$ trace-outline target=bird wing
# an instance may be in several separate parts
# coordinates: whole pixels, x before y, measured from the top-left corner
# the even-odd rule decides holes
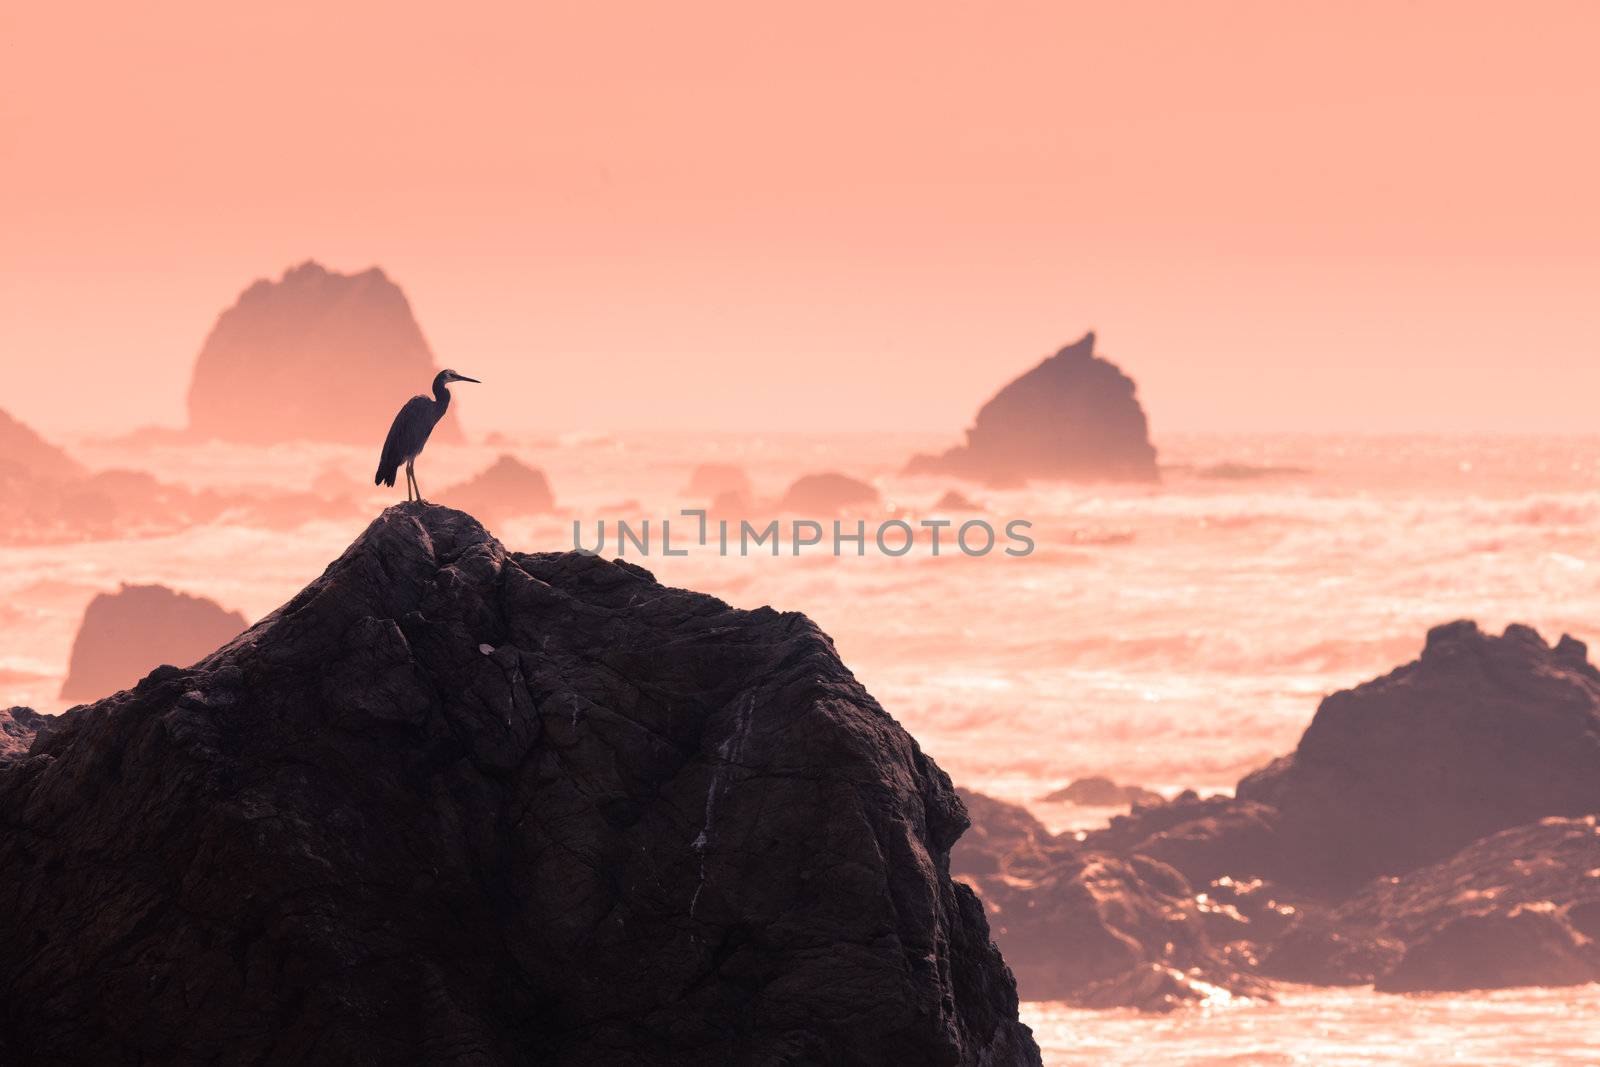
[[[374,484],[394,486],[399,466],[406,461],[408,430],[414,431],[424,427],[431,430],[431,417],[434,404],[431,398],[418,394],[405,403],[393,420],[382,450]]]

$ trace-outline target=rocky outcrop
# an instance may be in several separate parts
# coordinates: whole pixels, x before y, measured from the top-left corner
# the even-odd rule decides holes
[[[711,463],[696,466],[691,473],[690,479],[684,491],[685,495],[708,501],[724,494],[738,494],[749,497],[754,491],[745,471],[739,466],[727,464]]]
[[[25,756],[36,735],[42,730],[47,732],[55,720],[52,716],[44,715],[26,707],[0,708],[0,766],[11,763]]]
[[[660,586],[641,568],[575,553],[509,553],[468,516],[436,505],[392,506],[312,585],[193,668],[159,667],[134,688],[77,711],[0,780],[0,1026],[19,1063],[260,1062],[651,1064],[747,1063],[1038,1064],[1040,1055],[1017,1016],[1016,991],[973,894],[947,877],[949,852],[968,822],[949,780],[841,664],[829,639],[802,615],[738,610],[707,596]]]
[[[93,700],[133,685],[160,663],[190,664],[239,633],[248,625],[241,614],[223,609],[212,600],[174,591],[162,585],[124,585],[116,593],[96,595],[87,608],[73,644],[68,674],[61,692],[62,700]]]
[[[1600,980],[1600,954],[1591,940],[1576,932],[1556,907],[1548,903],[1460,915],[1411,943],[1395,966],[1376,980],[1375,987],[1380,992],[1449,991],[1519,987],[1580,985]]]
[[[1119,784],[1105,776],[1089,776],[1075,779],[1067,785],[1040,798],[1046,803],[1068,803],[1080,806],[1113,807],[1131,807],[1165,803],[1165,798],[1160,794],[1139,786]]]
[[[468,480],[443,490],[438,501],[448,506],[466,511],[491,524],[509,518],[550,513],[555,509],[555,501],[548,481],[542,471],[528,466],[510,455],[502,454],[487,468]]]
[[[803,475],[788,488],[778,505],[778,510],[797,514],[826,516],[846,511],[857,511],[879,507],[880,499],[877,489],[868,483],[836,472]]]
[[[964,443],[938,455],[918,454],[908,463],[906,474],[951,475],[995,485],[1015,485],[1031,480],[1116,481],[1152,482],[1159,478],[1155,451],[1149,440],[1147,419],[1135,395],[1135,383],[1114,364],[1094,354],[1095,336],[1092,331],[1005,386],[980,409]]]
[[[279,281],[257,280],[218,318],[197,359],[188,396],[189,431],[201,437],[260,444],[297,440],[330,441],[378,447],[399,407],[412,395],[425,391],[438,368],[402,290],[376,267],[348,276],[309,261],[287,271]],[[431,441],[452,443],[462,440],[453,409],[435,428]]]
[[[1421,657],[1386,676],[1325,698],[1294,753],[1243,779],[1237,797],[1277,809],[1283,867],[1303,882],[1331,888],[1353,887],[1372,877],[1402,873],[1444,858],[1480,837],[1546,817],[1600,813],[1600,672],[1587,662],[1585,645],[1567,636],[1551,648],[1529,627],[1512,625],[1499,637],[1483,634],[1473,622],[1461,621],[1431,629]]]
[[[1218,989],[1251,990],[1255,987],[1224,959],[1208,935],[1198,895],[1179,872],[1140,854],[1120,857],[1081,848],[1068,836],[1052,836],[1023,809],[971,792],[964,793],[975,827],[952,855],[952,874],[972,881],[984,903],[996,939],[1027,999],[1066,999],[1087,1007],[1134,1007],[1149,1011],[1168,1011],[1186,1001],[1204,999]]]

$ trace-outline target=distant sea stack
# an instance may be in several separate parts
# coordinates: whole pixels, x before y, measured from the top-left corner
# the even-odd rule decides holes
[[[947,776],[844,667],[828,637],[802,614],[737,610],[710,596],[662,586],[640,567],[577,553],[511,553],[466,514],[433,504],[391,506],[319,578],[246,633],[189,668],[159,667],[134,689],[67,713],[0,782],[0,1059],[18,1063],[854,1064],[1037,1067],[1041,1060],[977,897],[949,876],[950,852],[969,819]]]
[[[115,594],[98,594],[88,606],[73,645],[68,676],[61,692],[62,700],[94,700],[134,685],[139,679],[161,664],[188,665],[244,630],[248,624],[240,613],[225,610],[209,599],[176,592],[162,585],[125,585]]]
[[[222,313],[198,356],[188,398],[190,432],[199,437],[256,444],[309,440],[371,445],[376,452],[396,411],[409,396],[427,392],[438,367],[404,294],[377,266],[351,276],[328,270],[312,260],[288,270],[279,281],[258,280],[241,294],[236,304]],[[432,441],[457,443],[462,437],[453,409],[434,431]]]
[[[502,454],[487,468],[468,480],[442,490],[438,500],[448,506],[470,512],[489,522],[497,522],[508,518],[549,513],[555,509],[555,500],[547,478],[541,470],[528,466],[509,454]]]
[[[1005,386],[979,410],[975,423],[967,432],[967,442],[937,455],[917,454],[906,467],[905,474],[952,475],[996,486],[1018,485],[1033,480],[1157,482],[1156,451],[1149,441],[1147,419],[1135,395],[1135,383],[1114,364],[1094,354],[1095,336],[1092,331]]]
[[[0,486],[13,480],[24,481],[60,481],[83,477],[87,472],[79,463],[60,448],[46,441],[32,429],[0,409]]]

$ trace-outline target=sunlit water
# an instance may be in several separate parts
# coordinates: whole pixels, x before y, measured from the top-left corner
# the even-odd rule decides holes
[[[1570,989],[1543,989],[1407,996],[1374,994],[1369,988],[1345,989],[1282,987],[1270,1004],[1248,1002],[1196,1009],[1154,1018],[1131,1011],[1089,1012],[1050,1002],[1024,1002],[1021,1016],[1036,1034],[1046,1067],[1365,1067],[1388,1065],[1476,1067],[1539,1067],[1561,1065],[1592,1067],[1600,1058],[1600,984]]]
[[[929,555],[925,542],[906,558],[769,555],[639,559],[664,581],[715,593],[737,606],[805,611],[833,636],[845,662],[960,784],[1029,804],[1056,828],[1083,823],[1085,812],[1036,800],[1075,775],[1102,773],[1162,790],[1230,788],[1241,774],[1293,746],[1321,696],[1413,659],[1429,626],[1464,615],[1496,629],[1513,620],[1587,639],[1600,638],[1600,439],[1485,439],[1190,436],[1158,441],[1167,470],[1161,487],[1045,487],[1003,492],[966,487],[997,527],[1013,517],[1031,519],[1038,550],[1030,557]],[[1600,1003],[1593,991],[1392,999],[1361,991],[1289,991],[1277,1006],[1217,1009],[1160,1020],[1029,1007],[1058,1062],[1235,1063],[1553,1063],[1572,1042],[1572,1015],[1593,1019]],[[312,524],[289,534],[219,524],[154,539],[0,550],[0,701],[54,711],[76,624],[89,597],[120,582],[164,582],[259,618],[313,579],[365,525],[365,518]],[[923,518],[952,481],[899,477],[905,456],[949,441],[907,436],[736,439],[659,436],[522,441],[510,448],[434,447],[418,463],[424,488],[436,492],[509,450],[548,473],[563,514],[500,524],[493,532],[523,550],[570,548],[573,518],[583,519],[590,544],[596,519],[676,517],[691,466],[708,460],[744,465],[760,494],[775,496],[799,473],[834,469],[875,482],[890,503]],[[371,494],[372,451],[327,447],[159,449],[132,457],[80,441],[76,453],[92,466],[137,465],[193,486],[264,485],[304,488],[318,474],[346,480],[373,513],[398,493]],[[1206,478],[1200,470],[1216,463],[1296,469],[1260,477]]]

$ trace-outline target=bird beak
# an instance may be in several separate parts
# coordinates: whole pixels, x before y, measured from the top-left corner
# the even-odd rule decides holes
[[[457,374],[453,380],[481,384],[481,380]]]

